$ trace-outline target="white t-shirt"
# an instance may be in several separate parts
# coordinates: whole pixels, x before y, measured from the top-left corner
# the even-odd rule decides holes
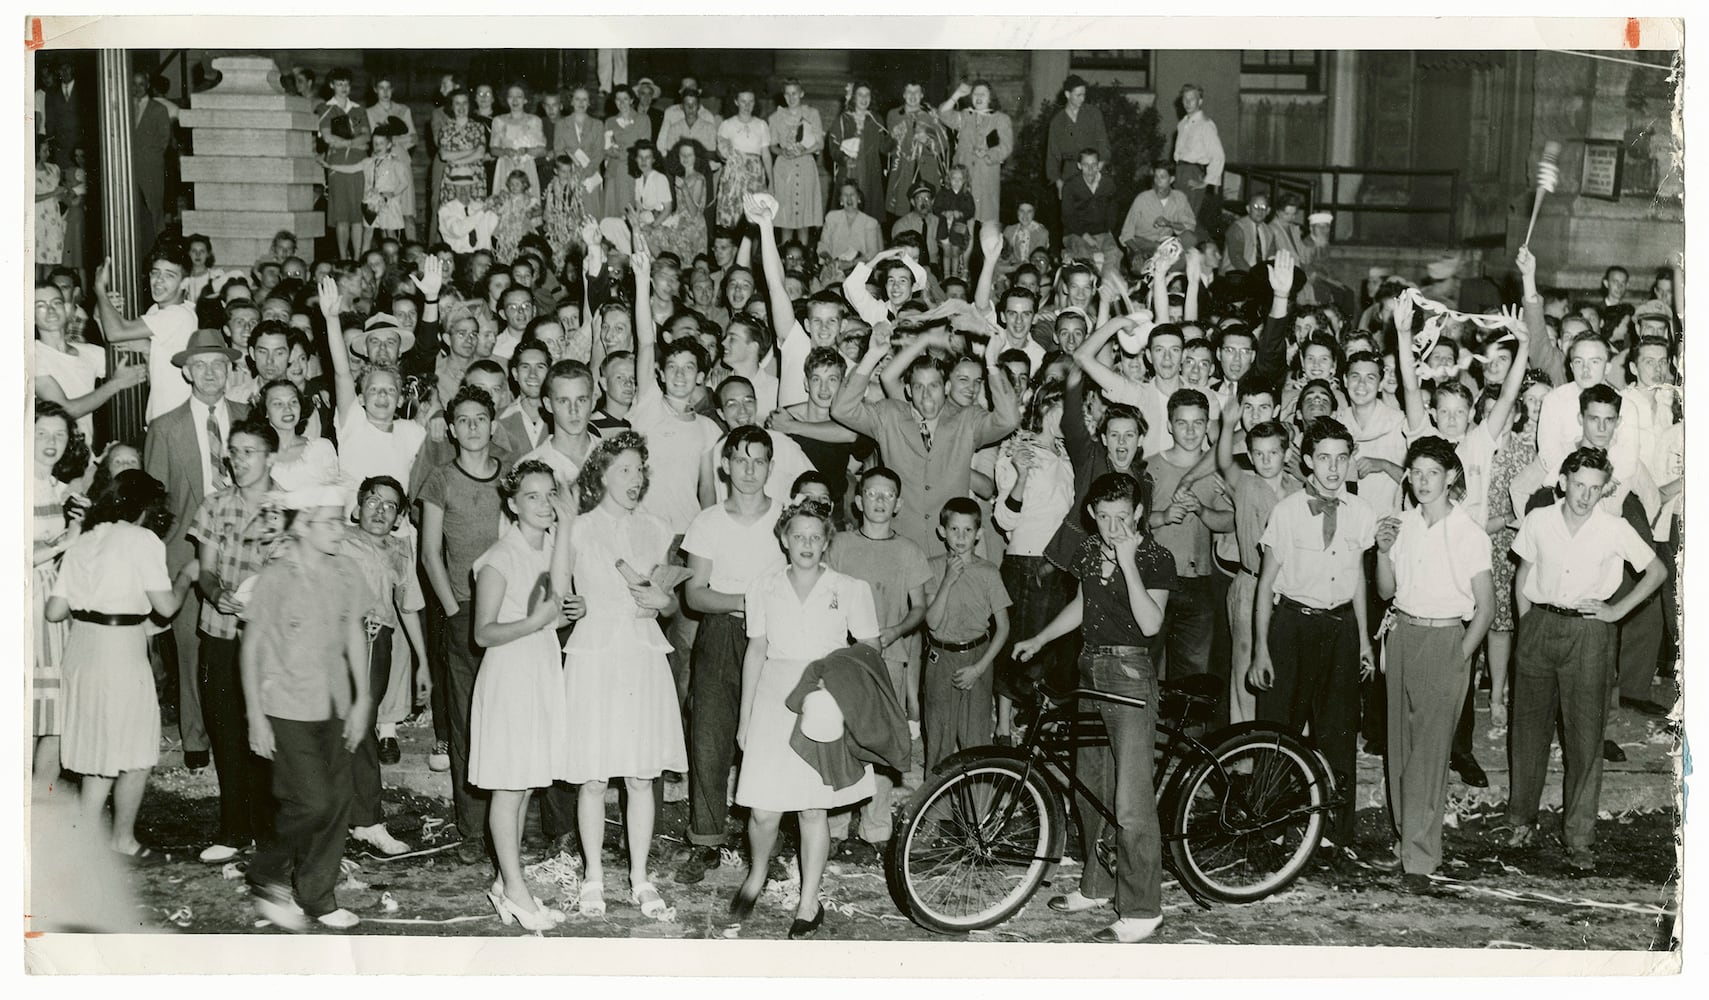
[[[807,401],[808,397],[805,363],[814,346],[811,338],[801,323],[795,322],[777,349],[779,364],[777,406],[786,407]],[[846,371],[852,371],[854,364],[845,359]]]
[[[645,385],[639,389],[628,417],[632,428],[647,438],[651,481],[640,506],[643,510],[665,521],[674,534],[683,534],[699,511],[698,482],[702,455],[721,437],[718,425],[708,417],[696,414],[692,420],[684,420],[669,407],[661,389],[654,385]]]
[[[540,445],[523,455],[517,464],[525,461],[536,460],[543,462],[552,468],[555,481],[561,491],[570,489],[576,482],[582,465],[563,453],[554,446],[552,439],[549,435]],[[589,454],[598,443],[601,436],[597,429],[590,424],[587,429],[588,435],[594,440],[590,443]]]
[[[713,567],[708,582],[713,590],[728,595],[746,595],[751,585],[763,576],[785,566],[785,557],[773,530],[783,503],[774,498],[767,512],[750,524],[741,524],[721,503],[701,511],[691,523],[682,543],[682,551],[710,560]]]
[[[141,319],[150,331],[148,351],[149,377],[149,398],[146,414],[150,422],[185,402],[190,396],[190,386],[177,366],[172,363],[172,357],[184,349],[197,328],[196,314],[190,306],[181,303],[163,306],[156,304]]]
[[[35,378],[47,377],[54,379],[66,399],[77,399],[95,390],[97,379],[105,377],[107,369],[106,355],[100,348],[86,344],[66,343],[66,351],[62,352],[39,341],[34,341]],[[93,440],[93,421],[91,413],[77,419],[77,425],[87,439]]]
[[[365,478],[384,475],[391,476],[407,489],[411,480],[411,473],[416,457],[426,438],[426,429],[413,421],[395,418],[390,432],[384,432],[374,427],[360,407],[353,405],[338,426],[339,463],[350,491],[348,505],[354,505],[356,490]]]

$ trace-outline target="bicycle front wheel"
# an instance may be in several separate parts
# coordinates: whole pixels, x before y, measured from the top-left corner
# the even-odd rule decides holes
[[[886,865],[892,891],[909,916],[926,928],[944,932],[963,932],[995,926],[1018,912],[1043,882],[1061,854],[1064,832],[1064,807],[1058,795],[1036,771],[1029,774],[1025,760],[994,756],[973,760],[935,778],[915,794],[906,811]]]
[[[1178,876],[1205,897],[1232,903],[1252,902],[1280,891],[1302,874],[1321,838],[1330,791],[1330,778],[1319,770],[1314,753],[1297,737],[1280,731],[1264,730],[1236,734],[1216,747],[1210,759],[1197,761],[1182,781],[1172,809],[1170,850]]]

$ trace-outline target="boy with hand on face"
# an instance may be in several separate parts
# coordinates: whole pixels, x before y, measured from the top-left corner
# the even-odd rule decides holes
[[[949,500],[939,514],[940,533],[947,552],[929,559],[931,600],[926,612],[926,647],[921,703],[926,771],[930,771],[953,752],[992,743],[994,689],[992,668],[1008,637],[1010,599],[997,566],[973,553],[982,529],[983,512],[972,498],[960,497]]]

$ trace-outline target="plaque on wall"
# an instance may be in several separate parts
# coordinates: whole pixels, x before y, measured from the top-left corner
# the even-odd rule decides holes
[[[1620,201],[1623,161],[1623,144],[1618,140],[1586,139],[1584,143],[1584,153],[1580,195],[1613,202]]]

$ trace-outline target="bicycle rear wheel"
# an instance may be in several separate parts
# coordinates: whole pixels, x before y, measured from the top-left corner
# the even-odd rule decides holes
[[[1195,762],[1182,780],[1171,811],[1170,852],[1178,875],[1206,898],[1237,903],[1254,901],[1281,891],[1302,873],[1321,839],[1331,788],[1330,777],[1320,770],[1315,754],[1298,737],[1274,729],[1238,733],[1217,746],[1210,759]]]
[[[932,780],[911,799],[886,864],[891,890],[906,913],[920,925],[942,932],[963,932],[995,926],[1019,911],[1043,882],[1060,856],[1064,837],[1064,807],[1057,793],[1036,771],[1029,774],[1025,760],[994,756],[972,760]]]

